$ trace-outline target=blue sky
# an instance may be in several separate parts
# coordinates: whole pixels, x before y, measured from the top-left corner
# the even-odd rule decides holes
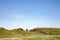
[[[3,27],[9,29],[20,28],[22,28],[27,29],[25,28],[31,29],[37,27],[60,27],[60,0],[0,0],[0,27]]]

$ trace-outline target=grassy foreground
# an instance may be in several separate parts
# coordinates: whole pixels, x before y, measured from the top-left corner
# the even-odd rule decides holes
[[[37,35],[35,36],[27,36],[19,37],[7,38],[0,38],[0,40],[60,40],[60,36],[58,35],[54,36],[56,35],[39,35],[41,36]]]

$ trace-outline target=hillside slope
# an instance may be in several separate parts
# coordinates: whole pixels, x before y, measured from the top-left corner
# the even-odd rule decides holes
[[[30,30],[31,32],[35,32],[39,34],[51,35],[60,35],[60,28],[35,28]]]
[[[35,33],[39,34],[52,35],[60,35],[60,28],[35,28],[28,31],[23,30],[25,29],[19,28],[11,30],[8,30],[4,28],[0,28],[0,35],[12,35],[19,34],[24,35],[31,34],[35,34]]]

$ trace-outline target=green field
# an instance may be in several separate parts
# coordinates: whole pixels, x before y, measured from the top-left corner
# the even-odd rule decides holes
[[[60,35],[35,35],[31,36],[26,36],[18,37],[6,38],[0,38],[0,40],[60,40]]]

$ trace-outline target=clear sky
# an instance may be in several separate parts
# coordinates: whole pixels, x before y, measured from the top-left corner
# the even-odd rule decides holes
[[[37,27],[60,27],[60,0],[0,0],[0,27],[3,27],[9,29],[20,28],[24,28],[24,29],[28,28],[29,29]]]

